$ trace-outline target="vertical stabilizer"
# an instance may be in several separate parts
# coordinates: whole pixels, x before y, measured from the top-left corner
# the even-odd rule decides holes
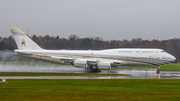
[[[10,29],[15,40],[17,46],[19,50],[40,50],[43,48],[40,47],[32,40],[18,28],[10,28]]]

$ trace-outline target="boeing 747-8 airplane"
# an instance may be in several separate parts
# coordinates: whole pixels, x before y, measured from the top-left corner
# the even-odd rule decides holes
[[[84,68],[88,69],[92,72],[99,72],[104,69],[109,70],[113,67],[117,67],[123,65],[143,66],[147,66],[156,65],[158,66],[172,62],[176,60],[176,58],[168,53],[161,49],[149,49],[129,48],[119,48],[115,49],[97,50],[49,50],[43,49],[40,47],[18,28],[10,28],[11,31],[17,45],[18,49],[15,50],[15,54],[20,55],[18,56],[23,56],[27,57],[46,61],[55,63],[72,65],[79,68]]]

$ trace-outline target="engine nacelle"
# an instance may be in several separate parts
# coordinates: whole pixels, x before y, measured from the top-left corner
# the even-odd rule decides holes
[[[79,60],[75,60],[73,64],[74,64],[75,67],[82,68],[86,68],[87,66],[87,61],[86,60],[82,60],[78,59]]]
[[[105,70],[110,70],[111,68],[111,63],[109,62],[99,62],[98,64],[98,68],[102,70],[104,69]]]

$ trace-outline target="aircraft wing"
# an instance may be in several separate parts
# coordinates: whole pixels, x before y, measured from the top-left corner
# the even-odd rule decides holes
[[[59,59],[63,61],[73,61],[74,59],[75,58],[64,57],[52,56],[50,57],[52,58]]]
[[[72,64],[76,67],[78,67],[83,68],[81,67],[85,68],[91,66],[97,66],[101,69],[111,69],[111,66],[114,65],[114,66],[120,64],[120,61],[118,60],[112,60],[106,59],[108,60],[102,60],[94,58],[92,59],[78,58],[64,57],[55,56],[51,56],[52,59],[59,59],[60,61],[64,61],[64,63],[68,63]]]

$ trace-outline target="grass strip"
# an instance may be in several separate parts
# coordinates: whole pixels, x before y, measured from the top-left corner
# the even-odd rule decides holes
[[[68,101],[107,101],[117,101],[138,100],[143,101],[141,100],[151,101],[153,100],[158,101],[162,101],[179,100],[180,98],[180,92],[179,94],[180,88],[180,81],[179,79],[173,80],[175,79],[104,79],[106,80],[98,79],[65,79],[56,80],[52,79],[52,80],[47,79],[49,80],[7,80],[8,83],[0,83],[0,97],[2,101],[33,101],[31,100],[38,101],[48,101],[53,100]]]
[[[1,71],[0,76],[131,76],[127,74],[107,74],[93,73],[31,73],[27,72],[29,73],[22,72],[18,73],[20,72],[2,72]]]

